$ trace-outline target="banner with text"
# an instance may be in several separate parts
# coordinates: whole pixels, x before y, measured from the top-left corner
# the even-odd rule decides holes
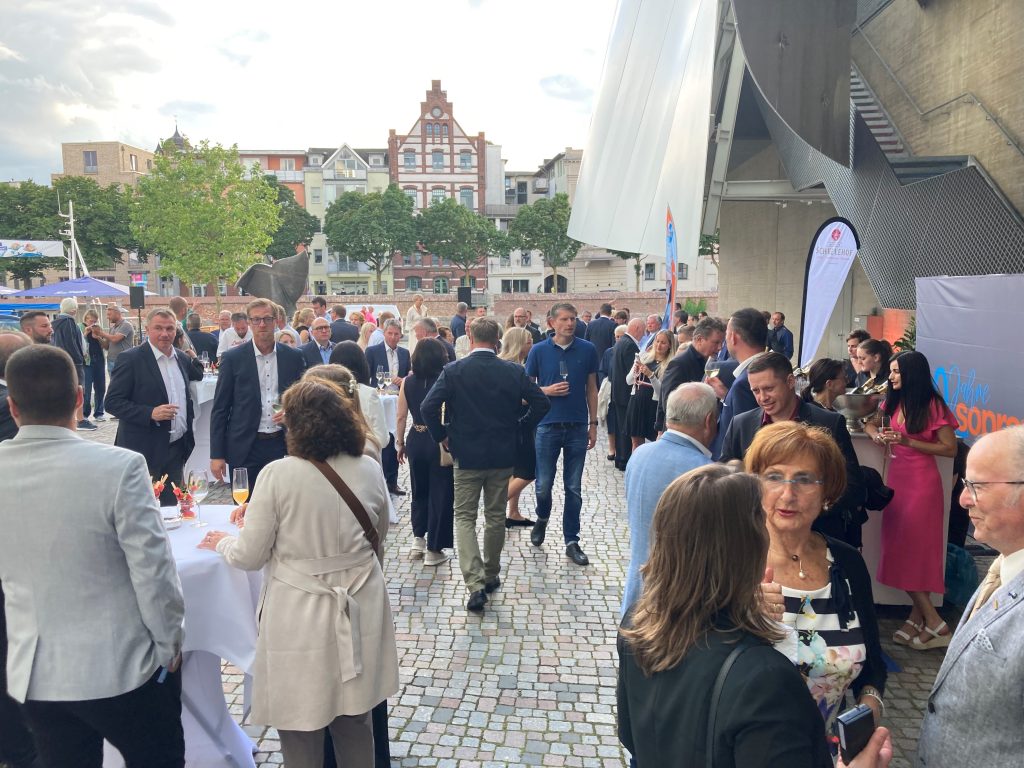
[[[1024,306],[1020,299],[1024,292],[1024,274],[959,277],[939,277],[917,278],[916,348],[928,358],[936,386],[959,421],[960,429],[957,434],[971,445],[980,436],[1024,421],[1024,347],[1020,340],[1020,330],[1024,325]]]
[[[666,305],[662,328],[667,329],[672,327],[676,299],[678,263],[678,246],[675,226],[670,207],[666,208],[666,260],[665,264],[666,286]]]
[[[801,318],[799,366],[808,367],[814,359],[828,323],[859,248],[859,239],[851,223],[844,218],[834,217],[824,222],[816,233],[808,253]]]

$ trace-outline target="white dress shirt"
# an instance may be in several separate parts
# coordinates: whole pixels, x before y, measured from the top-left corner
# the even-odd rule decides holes
[[[282,427],[278,424],[273,423],[273,414],[272,403],[279,397],[278,384],[278,375],[275,345],[268,354],[262,354],[257,346],[253,343],[257,366],[259,382],[261,393],[261,417],[258,431],[264,433],[271,433],[280,431]]]
[[[173,348],[170,356],[166,355],[151,343],[148,343],[153,353],[167,393],[169,404],[179,407],[172,421],[170,435],[170,442],[174,442],[182,437],[187,430],[187,385],[175,358],[176,352]]]
[[[218,357],[228,350],[252,340],[252,329],[248,329],[244,338],[240,338],[232,326],[220,332],[217,353]],[[296,335],[296,341],[299,341]]]
[[[385,344],[385,349],[387,357],[389,369],[392,377],[398,377],[399,365],[397,352],[397,348],[392,348]]]

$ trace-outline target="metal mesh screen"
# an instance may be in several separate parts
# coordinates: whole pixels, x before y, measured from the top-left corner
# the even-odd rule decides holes
[[[912,309],[917,305],[914,278],[939,275],[972,275],[1024,273],[1024,227],[976,168],[968,167],[904,186],[900,184],[861,116],[851,109],[852,169],[839,164],[810,148],[774,112],[755,89],[762,114],[794,188],[802,189],[823,183],[838,213],[852,222],[862,240],[859,258],[883,307]]]

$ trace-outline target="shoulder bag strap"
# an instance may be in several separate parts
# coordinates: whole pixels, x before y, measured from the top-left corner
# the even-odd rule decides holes
[[[731,668],[740,655],[750,647],[742,641],[732,650],[724,662],[717,676],[711,696],[707,727],[706,744],[706,768],[713,768],[715,752],[715,737],[717,721],[717,711],[723,688]]]
[[[375,554],[380,558],[380,543],[378,531],[372,523],[365,509],[350,488],[332,467],[323,461],[309,460],[324,476],[331,484],[346,503],[362,527],[365,536],[371,545]]]

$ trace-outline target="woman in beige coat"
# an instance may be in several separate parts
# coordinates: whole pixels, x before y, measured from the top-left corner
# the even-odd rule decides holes
[[[199,546],[220,552],[231,565],[251,571],[267,566],[259,608],[259,633],[254,668],[252,722],[275,727],[279,732],[285,764],[291,768],[323,765],[324,729],[331,730],[338,767],[372,768],[373,742],[369,710],[398,690],[397,652],[392,615],[381,565],[355,514],[311,460],[325,461],[348,484],[383,541],[388,526],[387,489],[376,462],[363,454],[366,433],[348,401],[333,383],[313,380],[296,382],[283,397],[289,456],[266,466],[250,503],[239,508],[232,516],[243,527],[238,537],[211,531]]]

